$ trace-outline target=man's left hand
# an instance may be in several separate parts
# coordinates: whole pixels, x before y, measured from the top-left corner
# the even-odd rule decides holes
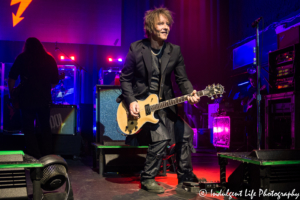
[[[194,90],[191,95],[192,96],[188,96],[188,102],[192,105],[193,105],[199,102],[200,101],[200,97],[198,95],[197,97],[196,90]]]

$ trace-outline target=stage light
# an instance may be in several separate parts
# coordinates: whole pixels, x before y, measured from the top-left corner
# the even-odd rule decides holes
[[[121,62],[122,62],[122,58],[119,58],[118,61]]]
[[[60,59],[63,60],[66,58],[64,56],[60,56]]]
[[[41,188],[44,190],[49,191],[53,191],[58,189],[64,185],[65,182],[66,184],[65,193],[47,193],[43,194],[46,200],[47,199],[58,199],[56,200],[65,199],[73,199],[73,193],[70,180],[67,172],[68,170],[68,166],[66,162],[63,158],[56,155],[48,155],[39,159],[39,160],[43,165],[43,174],[41,178]],[[31,176],[33,175],[32,173]]]
[[[229,148],[230,144],[230,117],[226,116],[222,117],[215,117],[213,120],[213,145],[217,147],[222,147]]]
[[[70,59],[74,61],[75,59],[75,57],[74,56],[69,57],[72,58]]]
[[[108,61],[111,62],[114,60],[112,58],[108,58]]]

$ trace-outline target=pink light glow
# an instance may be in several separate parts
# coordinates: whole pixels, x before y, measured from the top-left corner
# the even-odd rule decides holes
[[[229,148],[230,144],[230,118],[229,116],[225,116],[223,117],[215,117],[213,121],[213,145],[215,146]]]
[[[69,57],[72,59],[70,60],[75,60],[75,57],[73,56]]]
[[[222,127],[224,126],[220,127],[213,127],[213,132],[216,133],[220,133],[224,132],[225,129],[225,132],[229,132],[229,128],[227,127]]]
[[[112,62],[114,60],[112,58],[108,58],[109,62]]]
[[[60,59],[63,60],[66,58],[64,56],[60,56]]]

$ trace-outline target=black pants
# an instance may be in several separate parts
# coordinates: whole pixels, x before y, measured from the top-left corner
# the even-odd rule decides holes
[[[175,131],[175,138],[176,144],[175,148],[176,150],[176,154],[177,172],[178,178],[193,171],[191,159],[191,151],[195,152],[194,151],[193,145],[193,131],[187,123],[179,117],[178,118],[174,125]],[[162,161],[163,157],[165,154],[167,145],[168,145],[170,140],[162,140],[164,141],[152,142],[149,146],[148,151],[146,159],[146,163],[143,171],[141,175],[141,181],[148,179],[152,179],[158,174]]]
[[[32,156],[38,159],[43,156],[47,155],[52,154],[52,135],[49,121],[50,117],[50,110],[49,106],[43,106],[45,107],[33,108],[27,108],[21,109],[22,125],[25,138],[26,152],[27,154]],[[39,144],[35,131],[34,120],[36,119],[39,129],[41,133],[41,143]]]

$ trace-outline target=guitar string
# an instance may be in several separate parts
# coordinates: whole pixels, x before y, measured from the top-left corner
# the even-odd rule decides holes
[[[167,104],[171,102],[171,101],[175,101],[180,99],[180,98],[184,97],[184,100],[184,101],[177,103],[174,104],[172,103],[174,105],[185,102],[186,101],[188,100],[186,99],[185,98],[192,95],[186,95],[184,96],[183,96],[175,98],[165,101],[152,105],[151,106],[162,104],[168,102]],[[201,96],[204,96],[204,91],[199,91],[197,92],[199,95],[200,96],[200,92],[202,92],[202,95]],[[165,107],[164,105],[163,108],[161,108],[157,109],[157,110],[165,108],[171,106],[169,105]],[[146,110],[142,108],[141,110],[140,108],[140,112]]]

